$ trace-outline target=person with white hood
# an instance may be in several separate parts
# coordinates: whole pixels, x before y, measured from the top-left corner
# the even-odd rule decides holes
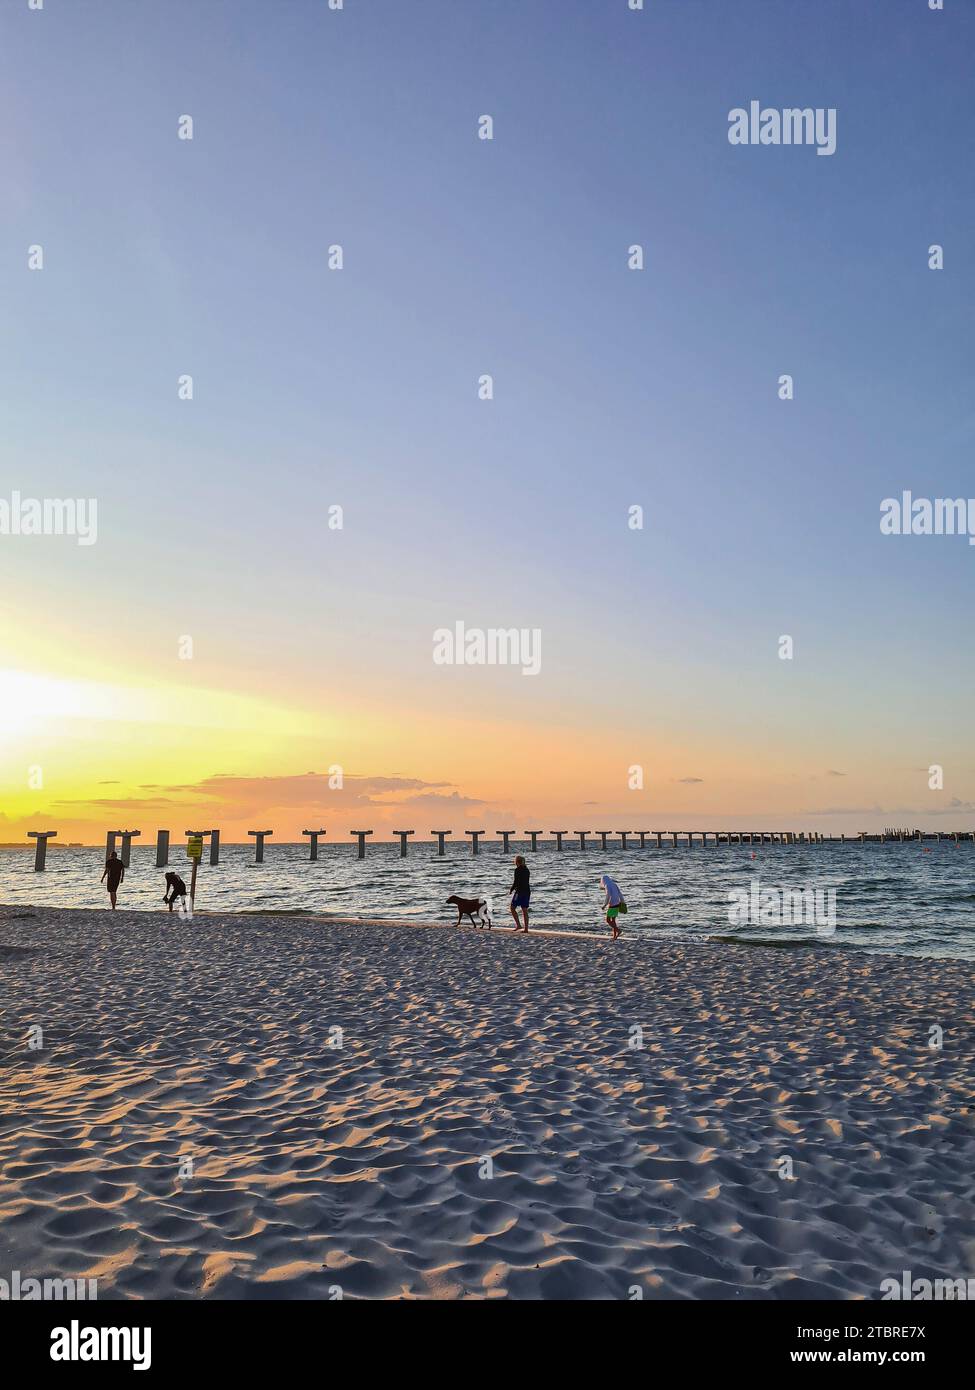
[[[609,874],[603,874],[600,879],[600,883],[605,891],[606,896],[603,906],[606,916],[607,925],[612,929],[612,940],[618,939],[621,933],[617,923],[617,919],[620,913],[627,913],[627,908],[618,884]]]

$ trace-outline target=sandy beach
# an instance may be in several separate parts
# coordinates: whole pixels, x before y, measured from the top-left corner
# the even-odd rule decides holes
[[[15,907],[1,910],[0,1274],[97,1278],[99,1297],[880,1299],[883,1278],[975,1276],[972,970],[965,962],[908,960],[818,947],[793,949],[550,936],[262,915],[199,916]]]

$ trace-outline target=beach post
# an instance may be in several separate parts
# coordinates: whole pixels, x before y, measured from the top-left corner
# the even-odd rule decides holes
[[[122,846],[120,856],[121,862],[125,867],[129,867],[130,863],[131,849],[131,844],[133,837],[141,836],[141,830],[125,830],[118,832],[122,838]]]
[[[663,832],[650,832],[656,835],[657,848],[659,849],[662,848],[662,844]]]
[[[586,848],[586,839],[589,832],[583,831],[576,831],[572,833],[578,834],[580,841],[580,849],[584,851]]]
[[[607,847],[607,837],[610,832],[606,831],[596,831],[595,833],[600,836],[601,842],[601,848],[604,852]]]
[[[34,872],[41,872],[45,870],[47,840],[52,837],[56,837],[58,832],[54,831],[40,832],[27,832],[27,837],[36,839]]]
[[[502,853],[506,855],[509,853],[509,838],[517,832],[510,830],[502,830],[494,832],[503,838],[502,848]]]
[[[523,833],[530,837],[531,843],[531,852],[533,853],[537,852],[537,836],[545,832],[527,830]]]
[[[561,830],[556,831],[554,830],[549,832],[556,837],[556,848],[557,852],[562,852],[562,837],[569,832]]]
[[[323,827],[316,830],[303,830],[302,835],[310,837],[310,847],[309,862],[317,861],[318,857],[318,842],[319,836],[327,834],[327,832]]]
[[[622,850],[627,850],[627,837],[632,832],[626,831],[620,831],[619,833],[621,837],[621,846]]]
[[[265,837],[273,834],[273,830],[248,830],[248,835],[252,835],[256,837],[255,844],[255,863],[262,863],[264,859],[264,843]]]
[[[372,830],[353,830],[349,833],[357,839],[357,850],[356,857],[359,859],[365,859],[365,838],[373,833]]]
[[[167,830],[159,830],[157,834],[155,867],[159,868],[167,866],[169,861],[169,850],[170,832]]]
[[[400,837],[400,857],[407,857],[407,837],[414,834],[414,830],[397,830],[392,832]]]
[[[472,837],[471,841],[472,847],[472,856],[477,855],[479,851],[478,842],[480,837],[486,832],[483,830],[467,830],[463,833]]]
[[[678,843],[678,832],[674,831],[670,833],[672,833],[673,847],[677,849]]]
[[[116,840],[119,832],[111,831],[107,833],[106,840],[105,859],[109,859],[116,848]]]
[[[219,862],[220,840],[220,829],[212,829],[209,831],[210,847],[209,862],[211,866],[216,866]]]
[[[191,916],[195,903],[195,897],[198,867],[202,858],[203,846],[203,832],[193,832],[187,831],[187,856],[192,860],[192,870],[190,890],[190,908]]]
[[[453,833],[449,830],[431,830],[430,834],[438,837],[438,855],[442,857],[445,853],[444,845],[445,843],[445,837]],[[505,847],[508,846],[506,841]]]

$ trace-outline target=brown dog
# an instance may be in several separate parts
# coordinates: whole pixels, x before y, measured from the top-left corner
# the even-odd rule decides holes
[[[468,916],[475,928],[487,926],[488,930],[493,927],[487,900],[483,898],[465,899],[454,894],[445,901],[456,906],[458,911],[458,916],[456,925],[460,925],[463,915]]]

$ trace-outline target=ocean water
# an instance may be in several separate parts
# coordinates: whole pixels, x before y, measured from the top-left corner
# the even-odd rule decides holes
[[[507,902],[515,852],[524,853],[532,873],[532,924],[605,932],[599,875],[609,871],[620,883],[630,912],[621,920],[627,936],[649,943],[661,935],[685,940],[724,937],[792,946],[807,942],[833,948],[912,955],[975,959],[975,844],[949,841],[919,843],[722,846],[601,848],[540,842],[536,854],[513,841],[507,858],[496,841],[472,857],[468,843],[447,844],[445,856],[437,856],[435,842],[419,842],[401,859],[397,844],[370,843],[364,860],[357,860],[353,844],[320,844],[318,862],[309,862],[307,844],[267,843],[264,864],[254,864],[254,845],[222,845],[219,865],[200,864],[196,903],[197,913],[228,911],[299,913],[368,918],[456,920],[448,895],[482,896],[491,900],[496,925],[510,924]],[[33,872],[33,847],[0,850],[0,905],[109,906],[105,889],[99,882],[105,855],[95,848],[49,849],[45,873]],[[131,863],[119,896],[119,906],[163,912],[164,870],[154,868],[155,845],[133,846]],[[169,866],[191,881],[183,844],[174,844]]]

